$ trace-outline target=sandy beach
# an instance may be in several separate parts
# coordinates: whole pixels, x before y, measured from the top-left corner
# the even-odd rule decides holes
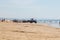
[[[7,22],[9,23],[5,22],[0,22],[0,40],[60,40],[60,29],[58,28],[51,27],[47,24],[42,24],[36,23],[38,24],[32,23],[19,23]]]

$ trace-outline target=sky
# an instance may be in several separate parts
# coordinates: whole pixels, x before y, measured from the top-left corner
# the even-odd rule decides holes
[[[60,19],[60,0],[0,0],[0,17],[11,18],[36,18],[43,19],[41,18],[48,19]]]

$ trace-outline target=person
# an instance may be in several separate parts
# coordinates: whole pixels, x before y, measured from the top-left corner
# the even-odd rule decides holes
[[[6,20],[4,19],[1,20],[2,22]]]

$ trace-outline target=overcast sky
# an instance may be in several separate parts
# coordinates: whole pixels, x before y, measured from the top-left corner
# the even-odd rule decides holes
[[[60,19],[60,0],[0,0],[0,17],[11,18],[41,18],[54,19]]]

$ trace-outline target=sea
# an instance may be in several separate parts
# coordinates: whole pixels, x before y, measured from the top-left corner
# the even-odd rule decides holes
[[[60,20],[38,20],[37,22],[39,23],[48,24],[48,25],[56,28],[60,28],[60,23],[59,25]]]

